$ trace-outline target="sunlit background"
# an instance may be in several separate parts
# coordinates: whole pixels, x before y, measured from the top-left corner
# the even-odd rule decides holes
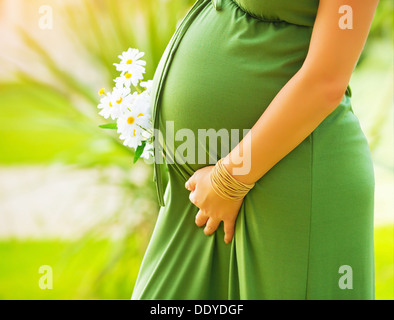
[[[192,4],[194,0],[46,0],[0,0],[0,233],[0,299],[130,299],[137,273],[159,210],[152,178],[152,167],[141,160],[132,165],[133,153],[118,140],[115,132],[98,128],[105,120],[98,116],[98,90],[102,87],[111,88],[117,72],[112,64],[119,61],[117,55],[131,47],[146,52],[147,70],[146,79],[151,79],[160,58],[176,26]],[[368,139],[375,166],[376,187],[375,204],[376,299],[394,299],[394,212],[393,51],[393,0],[381,0],[366,47],[352,76],[353,108]],[[39,267],[49,265],[53,272],[53,289],[39,289]],[[43,19],[44,12],[39,9],[51,9],[53,16],[51,29]]]

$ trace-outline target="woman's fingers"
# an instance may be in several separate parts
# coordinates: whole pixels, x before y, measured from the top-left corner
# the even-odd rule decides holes
[[[193,191],[195,189],[196,183],[195,175],[194,174],[186,181],[185,186],[185,188],[190,191]]]
[[[224,230],[225,234],[224,239],[225,243],[228,244],[232,241],[234,233],[235,223],[235,221],[231,221],[226,220],[225,222],[224,220]]]
[[[205,229],[204,227],[204,232],[206,235],[210,235],[214,233],[218,227],[221,221],[221,220],[210,217],[207,223]]]
[[[201,210],[199,210],[196,216],[195,221],[196,225],[199,227],[201,227],[206,224],[207,221],[209,217],[204,214]]]
[[[191,202],[192,203],[197,206],[198,202],[198,201],[196,197],[196,191],[191,191],[189,195],[189,199]]]
[[[196,216],[195,221],[195,222],[198,227],[201,227],[206,224],[205,228],[204,229],[204,233],[208,236],[213,234],[218,228],[222,220],[207,216],[203,211],[199,210]],[[224,234],[225,232],[224,241],[227,245],[228,244],[232,241],[234,234],[235,225],[235,221],[231,220],[225,220],[224,223]]]

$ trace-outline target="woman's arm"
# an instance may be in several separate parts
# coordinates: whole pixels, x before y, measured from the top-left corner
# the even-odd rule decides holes
[[[279,161],[298,145],[338,106],[343,97],[350,79],[352,72],[364,46],[378,1],[379,0],[321,0],[312,34],[309,51],[302,67],[288,83],[284,86],[249,132],[250,137],[246,137],[225,158],[225,167],[237,180],[249,184],[257,181]],[[338,9],[345,4],[352,8],[353,16],[353,29],[341,29],[339,25],[340,14]],[[245,174],[237,174],[233,170],[242,159],[239,152],[240,148],[244,155],[251,156],[250,163],[250,170]]]
[[[302,67],[280,91],[245,137],[223,160],[226,168],[237,180],[249,184],[257,181],[277,163],[301,143],[338,105],[343,97],[355,65],[364,47],[377,4],[378,0],[338,0],[320,0],[318,11],[313,29],[309,51]],[[201,226],[206,225],[204,231],[206,235],[212,234],[218,227],[221,221],[224,221],[225,242],[230,242],[233,236],[235,223],[242,201],[225,200],[218,196],[213,189],[210,182],[209,175],[214,166],[209,166],[198,170],[186,183],[186,188],[191,191],[189,200],[201,209],[196,216],[196,225]],[[341,29],[339,22],[343,15],[339,9],[345,4],[351,7],[353,15],[353,29]],[[243,161],[240,151],[250,165],[250,169],[246,173],[238,174],[234,169],[239,168]]]

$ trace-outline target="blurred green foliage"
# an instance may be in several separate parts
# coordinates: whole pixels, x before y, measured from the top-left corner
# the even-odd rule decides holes
[[[388,39],[393,38],[394,22],[394,2],[390,0],[380,0],[374,19],[370,32],[369,36],[369,40],[374,40],[378,38],[383,39]]]
[[[46,38],[36,36],[26,28],[19,28],[19,34],[25,50],[24,55],[31,56],[38,65],[50,75],[50,81],[41,78],[39,74],[23,69],[15,71],[16,81],[1,83],[0,120],[0,164],[34,163],[51,162],[75,163],[88,166],[112,163],[128,167],[131,150],[122,146],[115,133],[105,132],[96,126],[106,121],[97,114],[98,95],[97,89],[77,75],[78,71],[58,63],[45,47]],[[78,6],[64,6],[62,15],[64,22],[63,31],[68,34],[71,40],[70,47],[80,51],[81,59],[86,60],[86,68],[102,70],[102,85],[110,89],[113,85],[113,79],[118,76],[113,63],[118,61],[118,55],[130,47],[138,48],[146,53],[144,58],[147,62],[147,71],[145,79],[151,79],[164,49],[173,33],[177,22],[184,14],[192,1],[172,1],[150,0],[119,1],[115,2],[108,0],[82,0]],[[39,153],[33,151],[40,149]]]
[[[95,226],[90,233],[74,241],[46,240],[38,241],[4,240],[0,241],[0,257],[5,263],[0,263],[0,299],[61,299],[130,298],[132,287],[158,211],[153,183],[150,179],[143,187],[135,185],[128,177],[134,154],[121,143],[113,131],[99,129],[98,125],[105,122],[97,113],[98,95],[96,85],[80,77],[76,71],[59,62],[45,47],[45,39],[39,37],[26,28],[20,28],[18,34],[26,55],[32,58],[50,77],[49,82],[26,69],[15,71],[15,80],[0,81],[0,165],[4,166],[29,164],[46,165],[56,163],[77,165],[81,167],[103,167],[114,165],[123,168],[125,179],[118,183],[136,196],[134,205],[142,198],[151,204],[138,226],[124,225],[125,235],[116,241],[101,237],[100,226]],[[146,52],[147,70],[146,79],[152,78],[160,58],[179,21],[194,1],[190,0],[81,0],[78,5],[63,6],[62,16],[64,21],[63,30],[69,37],[71,50],[77,49],[87,69],[100,70],[100,82],[109,89],[117,73],[113,65],[120,53],[130,47],[137,48]],[[388,74],[387,66],[392,60],[393,20],[394,12],[392,0],[382,0],[379,5],[367,44],[356,70],[355,91],[363,86],[379,89],[381,76]],[[378,299],[393,299],[393,227],[376,228],[376,295]],[[370,122],[367,132],[372,152],[382,144],[382,129],[392,106],[392,88],[388,86],[384,91],[388,98],[383,99],[375,113],[359,100],[360,107],[356,111]],[[38,285],[38,267],[43,264],[51,265],[54,270],[54,290],[39,290]],[[114,212],[114,219],[122,219]]]

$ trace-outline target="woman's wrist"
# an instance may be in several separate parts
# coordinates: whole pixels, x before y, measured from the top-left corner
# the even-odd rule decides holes
[[[227,200],[231,200],[235,201],[243,199],[248,192],[254,187],[254,183],[248,184],[242,182],[233,177],[225,167],[224,164],[225,159],[221,158],[215,165],[210,175],[210,180],[213,188],[216,193],[222,198]]]
[[[251,177],[250,172],[251,174],[251,165],[250,160],[249,158],[247,162],[243,157],[237,156],[235,159],[234,157],[230,152],[228,155],[224,157],[222,161],[225,168],[233,178],[242,183],[252,185],[250,184],[254,184],[257,180],[255,180]]]

